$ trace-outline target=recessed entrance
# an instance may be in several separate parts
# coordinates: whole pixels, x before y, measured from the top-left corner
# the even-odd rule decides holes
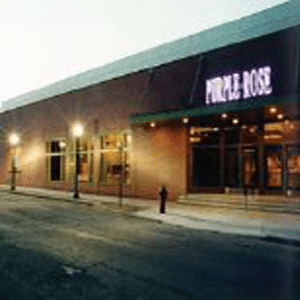
[[[222,114],[194,120],[194,124],[190,128],[190,147],[191,169],[190,192],[198,192],[210,190],[221,190],[225,191],[226,187],[240,189],[247,187],[257,188],[267,191],[285,191],[289,189],[300,189],[300,147],[297,142],[297,138],[300,133],[300,121],[285,119],[281,107],[277,106],[275,115],[273,107],[263,107],[260,111],[254,110],[236,114]]]

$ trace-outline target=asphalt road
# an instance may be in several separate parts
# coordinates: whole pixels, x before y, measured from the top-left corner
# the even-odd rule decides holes
[[[12,194],[0,192],[0,299],[131,299],[260,299],[269,299],[300,300],[300,246],[292,245],[253,238],[213,232],[188,229],[134,217],[122,212],[117,213],[106,208]]]

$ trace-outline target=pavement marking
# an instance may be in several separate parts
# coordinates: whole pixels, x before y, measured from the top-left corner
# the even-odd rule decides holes
[[[76,235],[83,238],[90,239],[99,240],[104,242],[110,244],[118,246],[125,246],[131,248],[143,248],[145,247],[133,245],[125,242],[115,241],[105,237],[92,234],[85,232],[69,229],[58,228],[57,230],[60,231]]]
[[[19,232],[24,234],[26,231],[30,231],[35,224],[35,223],[39,223],[38,224],[39,229],[41,229],[49,231],[54,230],[59,232],[63,232],[69,234],[75,235],[82,238],[87,239],[99,240],[105,243],[117,246],[139,249],[146,248],[145,246],[139,245],[140,246],[135,245],[125,242],[117,241],[101,236],[82,231],[77,231],[79,230],[61,228],[59,225],[48,224],[44,224],[39,221],[36,221],[32,219],[21,216],[24,217],[22,218],[33,222],[29,223],[31,224],[27,224],[24,226],[24,224],[19,225],[17,224],[12,225],[2,224],[0,222],[0,230],[11,231]],[[22,225],[22,229],[17,227]],[[29,225],[29,228],[25,228],[28,226],[25,226]]]
[[[21,233],[25,232],[23,230],[19,228],[15,228],[9,225],[5,224],[0,224],[0,230],[8,230],[17,232]]]

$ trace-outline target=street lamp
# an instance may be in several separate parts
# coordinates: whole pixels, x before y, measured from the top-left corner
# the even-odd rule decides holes
[[[80,158],[79,149],[79,139],[82,135],[84,130],[83,131],[83,126],[79,123],[75,123],[72,129],[73,136],[75,137],[76,156],[75,169],[75,186],[74,199],[78,199],[79,198],[78,189],[78,183],[79,165]]]
[[[16,173],[17,173],[15,157],[16,155],[16,147],[19,143],[19,136],[15,133],[14,133],[9,136],[9,142],[12,147],[12,169],[11,174],[12,172],[11,185],[11,190],[14,191],[16,187]]]

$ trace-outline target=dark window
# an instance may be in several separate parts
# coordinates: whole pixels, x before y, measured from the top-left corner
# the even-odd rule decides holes
[[[46,143],[47,155],[47,161],[48,179],[52,181],[57,181],[64,180],[65,176],[65,153],[66,143],[64,139],[60,139],[58,140],[50,141]]]
[[[217,148],[198,147],[193,149],[193,186],[198,187],[215,187],[220,186],[220,162],[219,149]]]
[[[51,179],[52,181],[57,180],[61,180],[61,156],[51,156]]]
[[[238,150],[239,149],[236,148],[232,149],[226,149],[225,156],[225,185],[229,187],[238,187],[239,183],[239,175]]]
[[[51,144],[51,153],[58,153],[60,152],[60,148],[59,141],[52,141]]]
[[[204,144],[211,145],[218,145],[219,141],[219,136],[220,136],[219,132],[212,132],[214,131],[210,132],[202,133],[202,141]]]
[[[249,125],[241,128],[241,139],[243,144],[247,144],[256,143],[257,141],[259,132],[258,131],[258,127],[255,125]]]
[[[225,144],[238,144],[240,139],[240,132],[238,127],[230,127],[232,128],[227,128],[225,131]]]

